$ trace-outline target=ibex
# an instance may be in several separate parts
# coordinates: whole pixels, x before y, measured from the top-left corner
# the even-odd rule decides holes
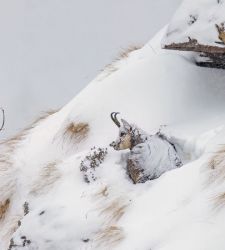
[[[121,119],[122,125],[117,118],[118,112],[111,113],[111,118],[115,124],[119,127],[119,138],[115,141],[110,144],[115,150],[119,150],[130,149],[130,153],[127,160],[127,166],[126,166],[128,174],[134,183],[143,183],[150,180],[160,177],[165,172],[182,166],[181,160],[177,153],[175,146],[159,131],[159,132],[153,135],[149,135],[134,125],[129,123],[123,119]]]

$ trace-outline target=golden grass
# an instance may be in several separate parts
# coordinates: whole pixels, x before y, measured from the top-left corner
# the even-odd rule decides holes
[[[221,182],[225,181],[225,147],[223,147],[214,154],[211,158],[208,163],[209,171],[210,169],[209,176],[207,181],[207,185],[213,184],[213,183],[217,182],[221,183]]]
[[[96,241],[98,242],[97,246],[100,247],[100,246],[103,247],[105,246],[106,248],[104,249],[110,249],[124,239],[124,234],[122,228],[115,226],[108,226],[98,233],[96,237]]]
[[[41,169],[41,171],[37,179],[34,183],[32,188],[30,192],[31,194],[36,195],[43,194],[47,192],[61,176],[60,171],[58,170],[55,162],[49,164],[48,165]]]
[[[218,211],[224,207],[225,203],[225,192],[223,193],[218,194],[216,197],[214,197],[213,201],[214,205],[214,209]]]
[[[44,112],[43,115],[42,115],[32,122],[31,125],[30,125],[14,136],[9,139],[3,140],[5,141],[0,142],[0,145],[13,146],[14,146],[19,142],[23,139],[25,138],[25,137],[28,133],[31,130],[35,127],[41,122],[47,118],[51,115],[55,114],[58,110],[49,110],[51,111]],[[12,147],[14,148],[16,147]]]
[[[124,215],[127,204],[124,204],[119,201],[120,200],[115,200],[103,209],[102,209],[100,213],[101,215],[105,215],[107,218],[108,223],[114,223],[118,222],[123,215]]]
[[[124,59],[129,57],[129,54],[134,51],[138,50],[142,48],[142,46],[135,45],[131,45],[133,46],[130,46],[120,52],[119,57],[116,59],[119,60]]]
[[[108,190],[105,186],[97,195],[102,195],[102,196],[105,200],[100,202],[102,207],[102,203],[107,202],[107,203],[104,207],[100,209],[100,213],[99,215],[104,218],[104,224],[102,225],[102,229],[98,231],[94,240],[97,245],[97,247],[101,247],[101,249],[105,247],[107,248],[105,249],[110,249],[124,239],[124,233],[122,228],[116,225],[122,217],[123,216],[128,205],[126,202],[122,201],[121,197],[112,201],[108,202]]]
[[[7,199],[5,202],[1,203],[0,204],[0,220],[4,219],[5,216],[8,210],[10,203],[10,199]]]
[[[209,172],[208,173],[208,177],[205,184],[206,187],[213,185],[219,186],[224,184],[225,180],[225,147],[223,146],[212,156],[208,163],[208,168]],[[223,191],[221,191],[212,199],[213,203],[213,206],[215,210],[219,210],[225,206],[225,189],[223,193]]]
[[[96,194],[96,196],[105,197],[109,196],[108,195],[108,187],[106,186]]]
[[[64,139],[68,139],[73,142],[78,143],[85,139],[86,138],[88,134],[90,129],[88,124],[83,122],[75,123],[71,122],[66,128],[63,135],[64,135]]]
[[[144,46],[132,45],[125,49],[124,49],[120,52],[118,57],[112,61],[113,62],[109,64],[105,66],[105,67],[102,71],[103,74],[105,74],[104,77],[99,76],[101,80],[117,71],[118,69],[118,67],[116,65],[120,60],[127,59],[132,52],[138,50],[142,48]]]
[[[5,197],[6,194],[10,195],[6,198],[10,198],[11,193],[12,194],[14,189],[14,185],[12,182],[12,176],[10,176],[11,171],[12,173],[13,167],[12,158],[21,141],[28,135],[30,131],[42,121],[46,119],[48,117],[58,111],[50,111],[45,113],[37,119],[28,127],[16,135],[9,139],[0,142],[1,151],[0,156],[0,178],[4,179],[5,186],[1,186],[1,179],[0,181],[0,197]],[[11,180],[7,182],[5,180],[8,178]]]

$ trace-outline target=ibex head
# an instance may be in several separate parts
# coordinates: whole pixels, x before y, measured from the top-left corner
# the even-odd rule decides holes
[[[119,150],[130,149],[132,148],[132,133],[133,135],[132,127],[128,122],[123,119],[121,119],[122,125],[121,127],[121,123],[118,121],[117,116],[120,113],[116,112],[112,112],[114,113],[111,113],[111,118],[115,124],[119,127],[119,138],[115,141],[114,141],[109,145],[112,146],[115,150]]]

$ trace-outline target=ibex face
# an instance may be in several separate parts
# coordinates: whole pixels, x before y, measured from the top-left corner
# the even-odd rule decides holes
[[[121,128],[121,125],[116,116],[117,116],[118,113],[113,113],[112,112],[111,117],[113,121],[119,128],[119,138],[115,141],[114,141],[109,145],[112,146],[115,150],[119,150],[130,149],[132,148],[132,129],[128,122],[124,121],[126,120],[120,119],[123,125]]]

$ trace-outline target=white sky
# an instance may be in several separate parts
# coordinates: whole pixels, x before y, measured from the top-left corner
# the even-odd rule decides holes
[[[1,137],[11,135],[28,124],[43,111],[60,107],[67,103],[72,98],[92,79],[97,75],[99,71],[115,57],[121,49],[130,45],[143,44],[149,40],[155,33],[167,23],[182,0],[62,0],[0,0],[0,87],[0,105],[6,110],[6,120],[5,129]]]

